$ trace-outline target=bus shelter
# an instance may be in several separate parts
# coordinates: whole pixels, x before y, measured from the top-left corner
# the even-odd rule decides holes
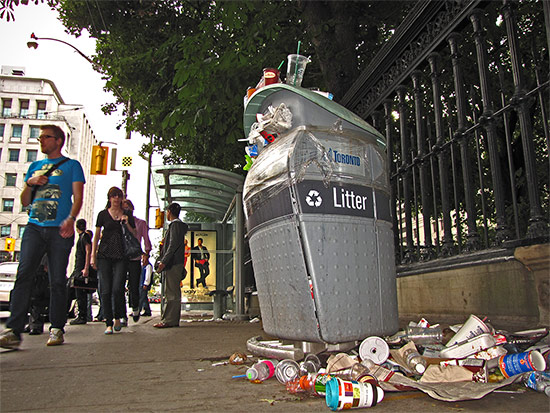
[[[182,307],[187,310],[193,308],[199,309],[214,308],[214,315],[219,317],[226,309],[226,294],[234,288],[235,301],[234,310],[237,317],[244,317],[244,279],[243,274],[244,258],[244,218],[242,204],[242,193],[244,177],[234,173],[211,167],[196,165],[179,164],[153,167],[153,183],[161,206],[164,210],[171,202],[177,202],[183,208],[180,218],[190,226],[186,236],[187,252],[189,256],[186,262],[187,275],[182,284]],[[210,255],[208,271],[209,275],[204,279],[200,279],[200,269],[195,266],[196,248],[199,242],[207,249]]]

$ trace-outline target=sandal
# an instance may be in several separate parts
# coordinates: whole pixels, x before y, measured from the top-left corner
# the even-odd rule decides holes
[[[110,326],[108,326],[104,332],[104,334],[108,335],[113,334],[113,328]]]

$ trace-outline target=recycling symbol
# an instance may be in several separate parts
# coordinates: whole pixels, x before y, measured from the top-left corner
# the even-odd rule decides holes
[[[313,190],[310,190],[305,199],[307,204],[311,207],[319,207],[322,203],[322,199],[318,191],[311,189]]]

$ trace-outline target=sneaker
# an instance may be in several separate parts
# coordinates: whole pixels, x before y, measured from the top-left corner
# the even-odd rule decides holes
[[[52,328],[50,331],[49,340],[48,338],[47,346],[55,346],[60,345],[64,343],[64,339],[63,332],[61,329],[56,328]]]
[[[134,322],[138,322],[140,318],[140,315],[138,310],[133,310],[133,320]]]
[[[127,327],[128,325],[128,319],[124,318],[123,318],[119,320],[120,324],[120,327]],[[115,329],[116,331],[120,331],[121,330],[116,330],[116,323],[115,325]]]
[[[71,320],[69,324],[72,325],[80,325],[87,324],[87,321],[83,319],[79,318],[75,318],[74,320]]]
[[[0,335],[0,347],[8,349],[14,349],[18,348],[21,343],[21,338],[16,335],[13,331],[12,329],[5,329]]]

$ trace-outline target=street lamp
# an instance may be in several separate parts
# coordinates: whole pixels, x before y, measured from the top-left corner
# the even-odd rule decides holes
[[[96,64],[86,55],[73,45],[69,43],[59,39],[51,38],[41,38],[37,37],[34,33],[31,33],[31,39],[36,40],[36,41],[32,41],[27,42],[27,47],[37,49],[38,45],[37,41],[40,40],[49,40],[59,42],[69,46],[74,49],[77,53],[89,62],[95,68]]]
[[[91,64],[94,69],[101,69],[101,66],[97,64],[90,58],[76,47],[68,42],[58,39],[54,38],[42,37],[37,37],[33,32],[30,36],[32,40],[26,43],[28,48],[37,49],[38,45],[37,41],[42,40],[49,40],[58,42],[66,45],[70,47],[75,50],[78,54]],[[129,177],[128,171],[124,170],[122,172],[122,190],[125,196],[127,195],[127,184]],[[130,130],[126,130],[126,139],[131,139],[131,134]],[[115,89],[114,94],[115,92],[122,102],[124,100]]]

